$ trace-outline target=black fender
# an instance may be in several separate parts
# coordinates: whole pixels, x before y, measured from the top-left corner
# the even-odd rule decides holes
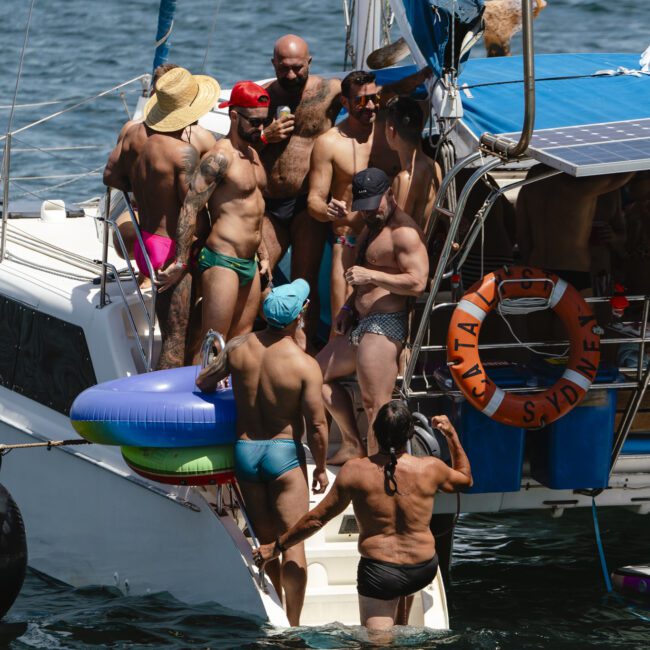
[[[13,604],[23,584],[27,565],[27,549],[25,532],[23,520],[19,508],[6,488],[0,484],[0,586],[0,620]]]

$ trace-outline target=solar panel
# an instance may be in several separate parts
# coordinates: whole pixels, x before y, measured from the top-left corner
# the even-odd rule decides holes
[[[578,177],[650,169],[650,118],[634,120],[539,130],[534,132],[527,153],[533,158],[554,168]],[[501,136],[515,141],[519,140],[520,133],[509,133]]]

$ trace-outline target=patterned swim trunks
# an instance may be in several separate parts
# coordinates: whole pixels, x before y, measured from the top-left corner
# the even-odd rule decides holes
[[[404,343],[407,333],[407,311],[399,311],[401,312],[383,313],[372,313],[360,319],[358,323],[350,332],[349,339],[352,345],[358,346],[361,339],[365,333],[379,334],[396,341],[400,343]]]

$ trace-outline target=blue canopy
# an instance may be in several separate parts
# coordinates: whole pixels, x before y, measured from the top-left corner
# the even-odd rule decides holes
[[[593,75],[600,71],[607,70],[614,72],[618,70],[639,71],[639,54],[586,53],[582,54],[557,54],[539,55],[535,56],[536,102],[535,130],[640,119],[650,116],[650,74]],[[463,122],[477,137],[485,131],[496,134],[521,132],[524,113],[523,64],[520,56],[469,60],[459,79],[464,112]]]
[[[395,11],[400,30],[412,49],[415,44],[423,57],[432,69],[436,77],[441,78],[445,70],[451,67],[459,71],[462,63],[460,53],[463,39],[470,28],[478,24],[484,10],[483,0],[403,0],[399,2],[393,0],[392,5]],[[454,29],[453,48],[451,35]]]

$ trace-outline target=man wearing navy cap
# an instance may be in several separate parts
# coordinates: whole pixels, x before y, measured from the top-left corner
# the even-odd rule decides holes
[[[345,281],[352,289],[352,293],[337,315],[333,315],[336,334],[317,356],[324,378],[323,395],[326,406],[341,430],[343,444],[328,463],[340,465],[351,459],[378,452],[372,426],[378,409],[391,399],[398,372],[398,362],[407,334],[407,299],[419,296],[425,289],[429,266],[422,233],[411,217],[397,206],[388,176],[380,169],[371,167],[355,174],[352,180],[352,210],[360,214],[365,224],[358,243],[356,263],[345,271]],[[368,425],[367,448],[358,429],[351,397],[336,380],[356,372]]]
[[[318,363],[295,343],[295,332],[304,325],[304,315],[308,306],[309,285],[304,279],[298,279],[291,283],[274,288],[263,302],[263,312],[268,324],[264,331],[244,335],[230,340],[212,364],[200,372],[196,384],[202,391],[211,391],[230,374],[238,413],[237,424],[238,441],[235,446],[235,471],[255,533],[262,544],[272,542],[299,520],[309,509],[309,501],[305,454],[301,439],[306,428],[307,442],[315,464],[312,480],[313,493],[323,493],[328,483],[325,466],[328,434],[322,399],[322,376]],[[306,587],[307,571],[303,544],[285,550],[281,547],[282,563],[274,562],[266,569],[280,598],[284,587],[287,616],[291,625],[298,625]]]
[[[212,229],[198,257],[202,297],[202,330],[204,334],[210,329],[220,332],[228,339],[251,331],[259,308],[260,296],[260,280],[257,261],[257,251],[260,246],[264,201],[262,193],[266,185],[266,175],[255,148],[260,139],[263,126],[267,121],[270,99],[266,90],[251,81],[241,81],[234,85],[229,100],[220,103],[219,108],[228,107],[231,125],[228,136],[216,142],[212,149],[199,160],[197,156],[187,162],[187,174],[191,180],[180,216],[177,258],[180,264],[173,273],[164,278],[160,290],[175,284],[190,264],[190,246],[195,229],[197,213],[207,204],[212,222]]]

